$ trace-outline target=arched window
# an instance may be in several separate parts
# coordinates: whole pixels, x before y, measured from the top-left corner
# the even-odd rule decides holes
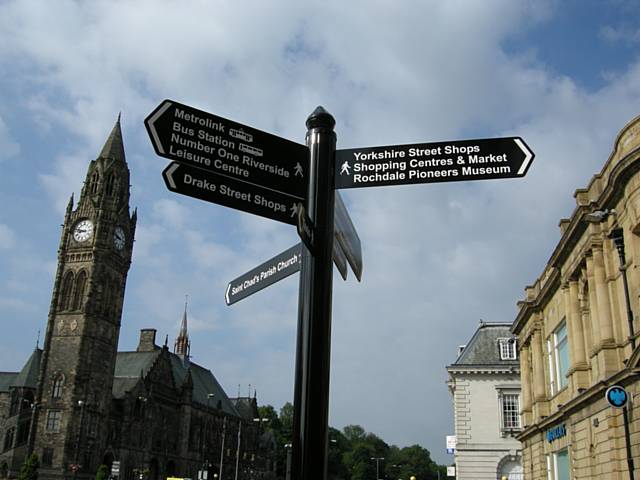
[[[61,373],[54,379],[53,384],[51,398],[56,399],[61,398],[62,394],[62,390],[64,382],[64,377]]]
[[[95,194],[98,193],[100,176],[98,172],[97,171],[92,174],[90,182],[90,190],[91,194]]]
[[[74,292],[72,310],[80,310],[82,307],[87,276],[85,271],[81,271],[76,279]]]
[[[63,285],[60,297],[59,308],[60,311],[68,310],[70,306],[70,302],[72,293],[74,280],[74,275],[72,271],[68,271],[64,278]]]
[[[107,180],[106,189],[106,193],[108,196],[112,196],[114,192],[115,182],[115,174],[111,173],[108,178]]]

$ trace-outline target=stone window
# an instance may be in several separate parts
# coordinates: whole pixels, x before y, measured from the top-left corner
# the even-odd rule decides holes
[[[78,276],[75,285],[72,310],[80,310],[82,307],[82,305],[87,277],[86,271],[81,271]]]
[[[99,183],[100,176],[98,172],[94,172],[92,175],[90,183],[90,190],[91,194],[95,194],[98,193]]]
[[[515,393],[505,393],[501,395],[501,406],[502,426],[504,430],[513,430],[521,428],[520,419],[520,413],[519,394]]]
[[[73,272],[67,272],[64,278],[63,285],[60,297],[59,308],[60,311],[68,310],[70,306],[73,287],[74,280],[74,276]]]
[[[567,374],[569,366],[569,354],[566,322],[564,319],[552,334],[547,341],[548,358],[549,366],[549,378],[551,395],[553,395],[567,386]]]
[[[46,422],[46,428],[45,426],[47,432],[56,433],[60,433],[60,427],[62,412],[58,411],[49,411],[47,415]]]
[[[516,338],[499,338],[498,342],[500,357],[501,360],[517,360]]]
[[[15,428],[8,428],[5,434],[3,449],[5,451],[10,449],[13,448],[13,444],[15,433]]]
[[[51,397],[52,399],[56,399],[61,398],[62,394],[62,390],[64,382],[64,376],[60,374],[54,379]]]
[[[54,450],[51,448],[43,448],[42,453],[42,465],[45,466],[51,466],[53,461],[53,456]]]

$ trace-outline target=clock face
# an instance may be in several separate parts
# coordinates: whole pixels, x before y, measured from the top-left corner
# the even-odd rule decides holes
[[[124,248],[126,241],[126,237],[123,228],[119,226],[115,228],[113,237],[113,241],[115,246],[118,250],[122,250]]]
[[[93,228],[94,230],[93,224],[90,220],[86,219],[79,222],[75,227],[73,233],[73,237],[76,241],[81,242],[86,241],[92,237],[93,233]]]

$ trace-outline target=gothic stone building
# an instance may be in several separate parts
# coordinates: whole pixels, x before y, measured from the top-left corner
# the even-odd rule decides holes
[[[136,352],[117,352],[127,274],[131,263],[137,212],[129,210],[129,174],[118,120],[97,159],[90,163],[81,195],[76,205],[72,196],[66,210],[58,254],[58,262],[43,349],[36,348],[20,372],[0,372],[0,477],[14,478],[29,453],[36,453],[41,463],[39,474],[41,479],[92,478],[101,464],[106,464],[114,475],[124,480],[143,478],[151,480],[173,476],[198,478],[198,470],[206,471],[209,480],[238,474],[238,478],[269,478],[268,471],[273,468],[268,450],[261,447],[270,440],[261,430],[255,398],[230,399],[209,370],[190,361],[186,309],[173,353],[169,351],[166,339],[162,348],[155,343],[156,330],[142,329]]]

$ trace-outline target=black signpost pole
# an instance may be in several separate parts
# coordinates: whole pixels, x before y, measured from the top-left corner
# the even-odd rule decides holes
[[[303,247],[303,259],[300,280],[300,293],[294,401],[294,424],[292,456],[292,480],[325,480],[327,472],[327,457],[329,398],[332,283],[332,257],[334,230],[334,170],[336,137],[334,132],[335,120],[326,110],[319,106],[307,119],[307,144],[310,150],[309,186],[306,208],[312,227],[311,252]]]

